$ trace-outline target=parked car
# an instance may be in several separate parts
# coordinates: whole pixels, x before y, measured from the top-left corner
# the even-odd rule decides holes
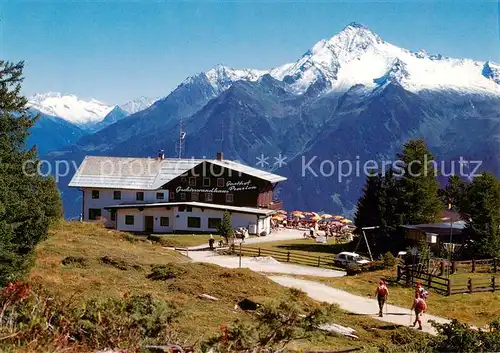
[[[346,267],[356,265],[361,265],[370,262],[370,261],[364,258],[360,255],[356,253],[352,252],[342,252],[338,254],[334,257],[334,262],[336,266]]]

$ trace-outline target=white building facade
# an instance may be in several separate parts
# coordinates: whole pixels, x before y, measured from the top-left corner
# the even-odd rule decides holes
[[[221,153],[215,160],[173,159],[166,159],[160,154],[157,159],[146,158],[86,157],[75,174],[69,185],[82,190],[82,217],[84,221],[104,221],[105,226],[123,231],[153,233],[215,233],[225,211],[230,212],[233,228],[243,227],[248,229],[250,234],[270,233],[270,218],[282,204],[272,200],[272,191],[275,185],[286,178],[237,163],[223,160]]]

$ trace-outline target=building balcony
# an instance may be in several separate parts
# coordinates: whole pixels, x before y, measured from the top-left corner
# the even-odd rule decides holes
[[[282,209],[283,203],[283,201],[281,200],[275,200],[273,201],[266,207],[273,210],[277,210]]]

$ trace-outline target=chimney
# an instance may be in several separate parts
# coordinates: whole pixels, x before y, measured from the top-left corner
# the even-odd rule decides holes
[[[223,153],[221,152],[217,152],[216,158],[218,161],[222,161],[223,159]]]
[[[158,153],[157,159],[159,160],[163,160],[165,158],[164,154],[164,150],[159,150]]]

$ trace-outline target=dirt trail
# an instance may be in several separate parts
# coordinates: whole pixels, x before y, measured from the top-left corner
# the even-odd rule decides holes
[[[338,304],[341,309],[360,315],[365,315],[387,322],[405,326],[409,326],[416,316],[407,308],[403,308],[392,305],[388,305],[386,314],[385,308],[383,318],[378,317],[378,305],[375,299],[366,298],[348,293],[348,292],[331,287],[322,283],[285,276],[269,276],[269,278],[281,285],[288,287],[294,287],[303,290],[312,298],[319,301]],[[440,323],[446,323],[450,320],[430,315],[424,314],[422,318],[423,325],[423,331],[436,335],[436,332],[427,320],[433,320]]]

